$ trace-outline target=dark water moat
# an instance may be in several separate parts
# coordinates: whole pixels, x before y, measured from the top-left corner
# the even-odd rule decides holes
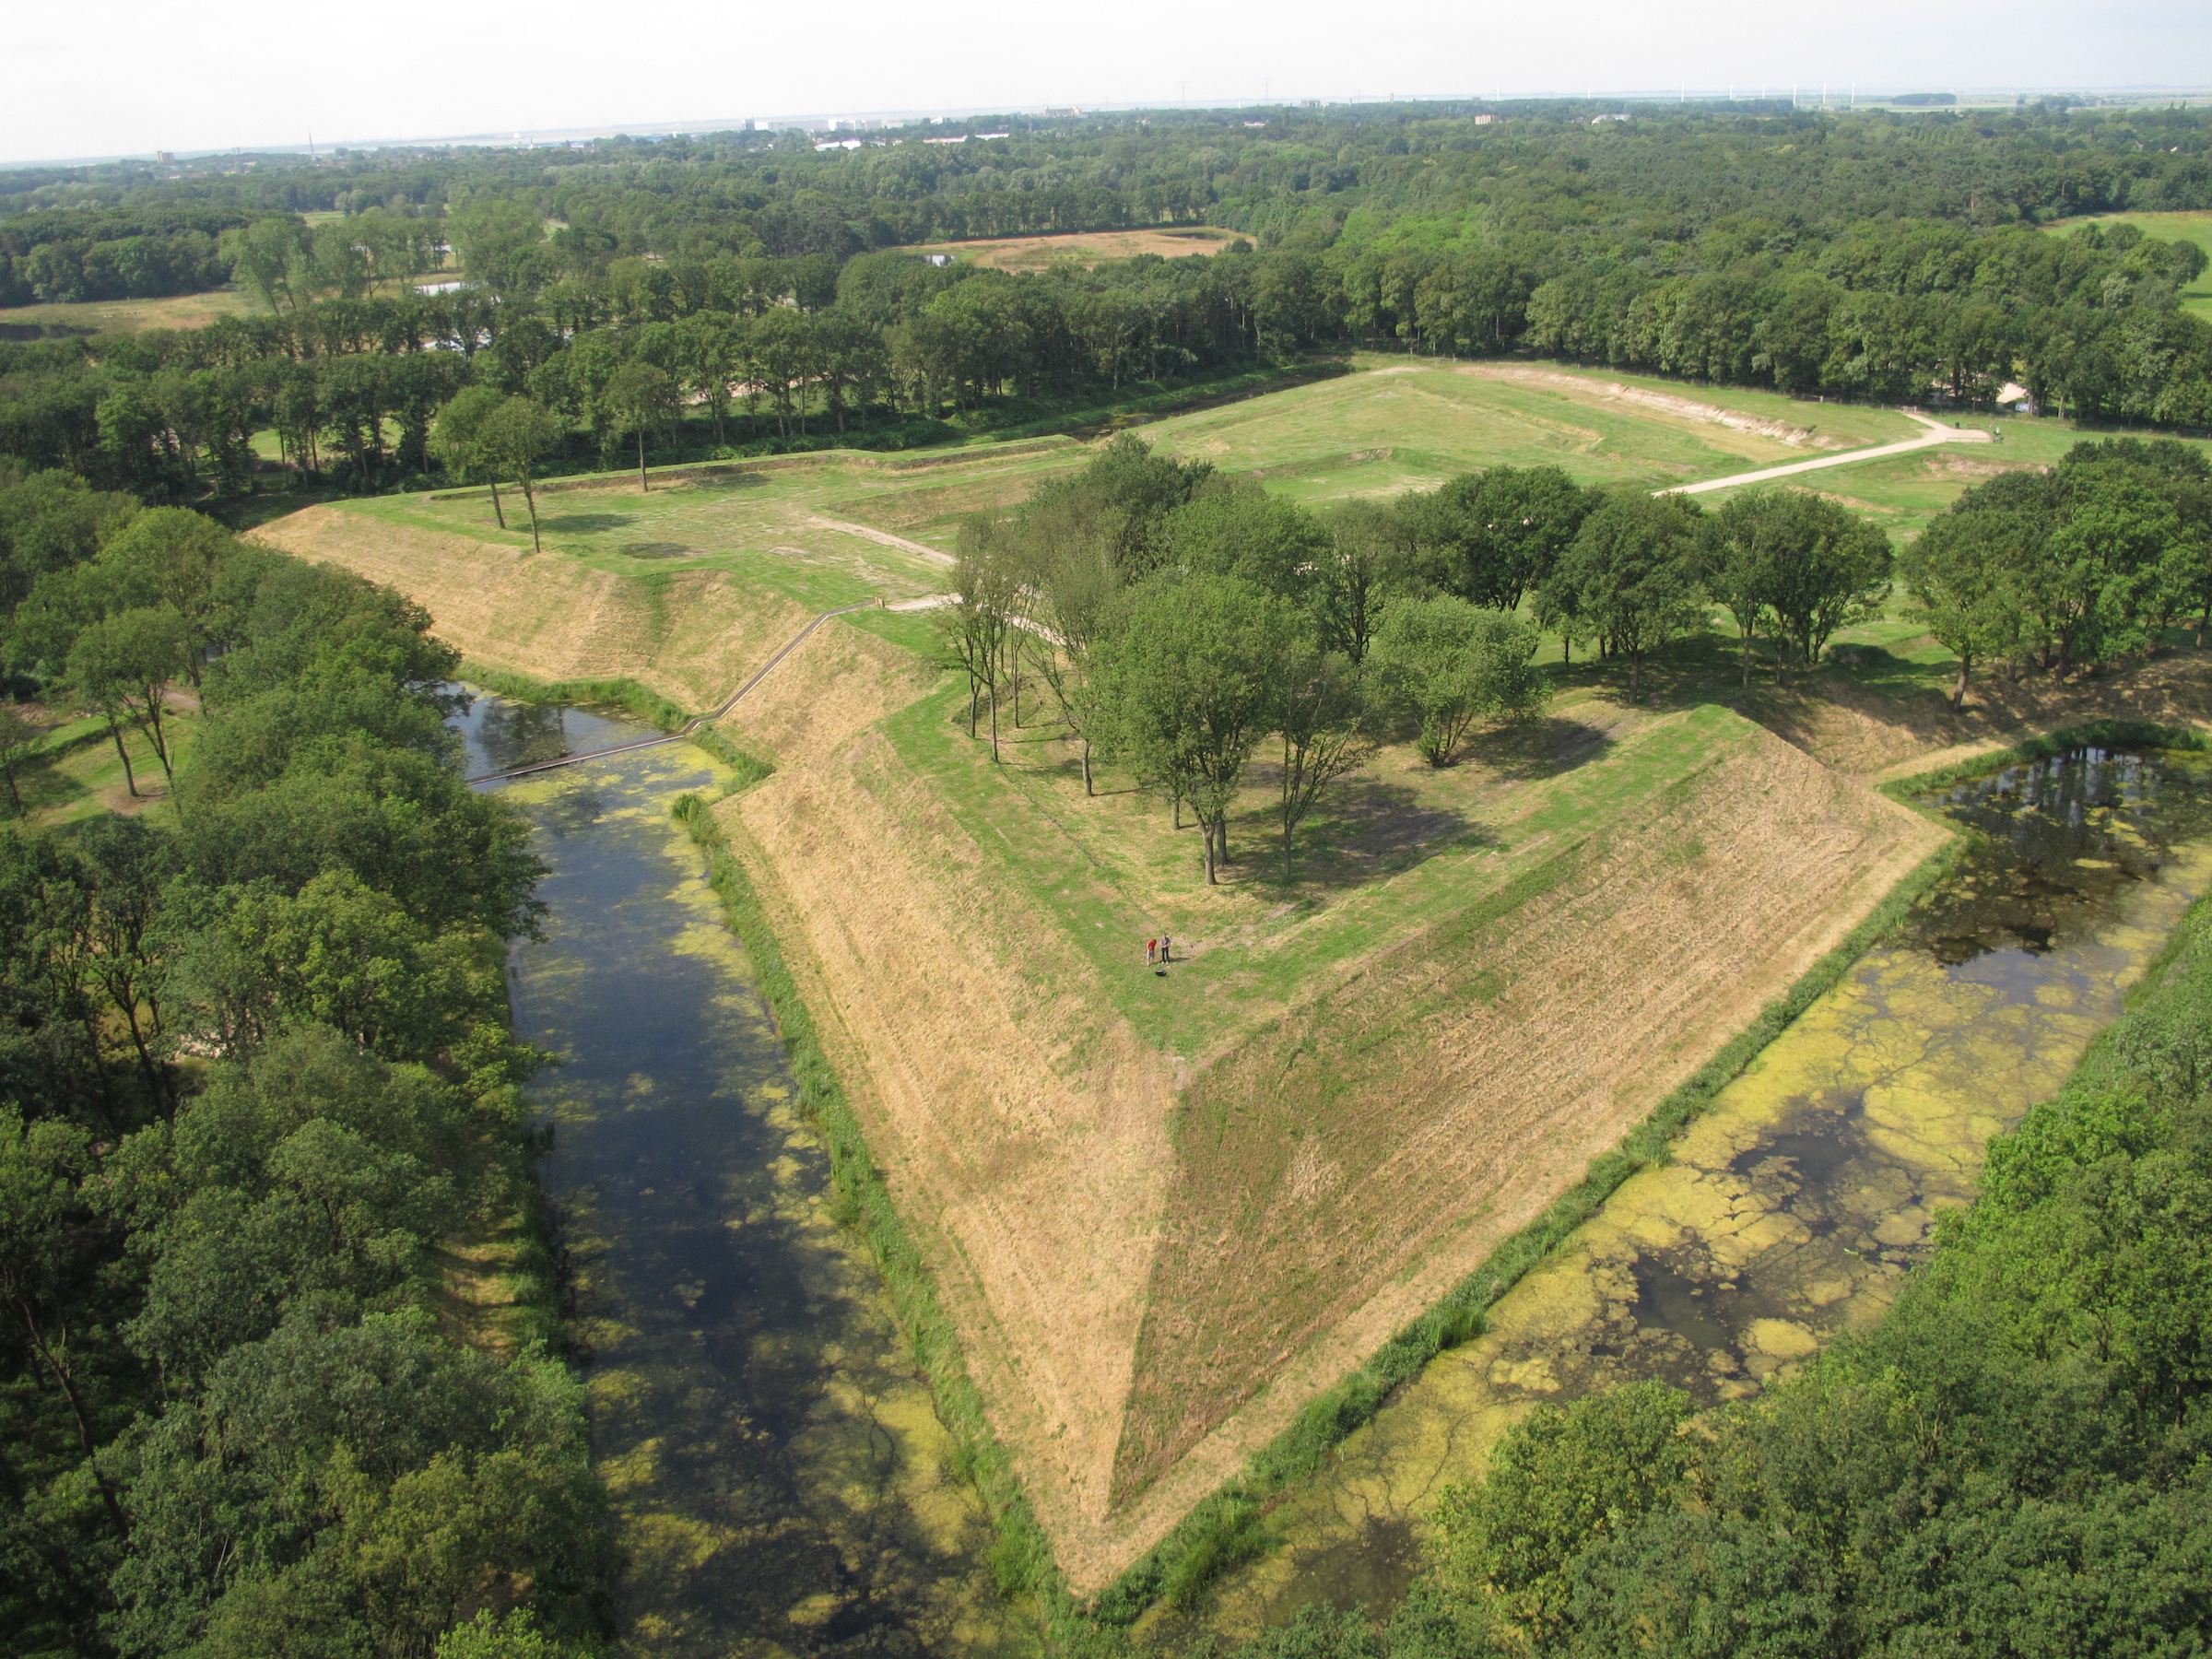
[[[783,1053],[691,844],[668,813],[680,793],[718,794],[725,779],[699,749],[678,743],[499,784],[535,826],[535,848],[549,865],[544,940],[517,944],[510,965],[517,1035],[568,1057],[531,1089],[555,1132],[544,1175],[573,1265],[573,1320],[589,1389],[595,1461],[616,1500],[628,1563],[617,1605],[625,1654],[691,1656],[1006,1654],[1033,1651],[1027,1620],[999,1599],[984,1564],[987,1522],[892,1326],[875,1270],[830,1215],[826,1159],[795,1112]],[[586,713],[480,698],[461,720],[472,774],[645,735],[641,728]]]

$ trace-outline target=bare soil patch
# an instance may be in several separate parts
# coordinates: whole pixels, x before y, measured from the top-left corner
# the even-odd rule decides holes
[[[1522,365],[1485,363],[1460,367],[1458,373],[1538,387],[1583,398],[1626,404],[1655,413],[1760,435],[1787,444],[1837,450],[1853,447],[1846,441],[1782,421],[1747,415],[1676,394]]]
[[[919,244],[891,251],[919,254],[942,253],[987,267],[1015,271],[1038,270],[1062,264],[1088,266],[1148,253],[1169,258],[1210,254],[1224,250],[1240,232],[1210,227],[1173,227],[1161,229],[1051,234],[1028,237]]]

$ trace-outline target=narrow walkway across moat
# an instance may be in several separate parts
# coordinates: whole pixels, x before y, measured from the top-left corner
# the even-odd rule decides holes
[[[721,787],[715,763],[687,743],[596,758],[500,785],[535,826],[535,848],[547,862],[545,939],[517,944],[510,966],[517,1037],[568,1056],[530,1090],[556,1130],[543,1175],[574,1265],[573,1333],[583,1346],[596,1465],[616,1502],[629,1565],[617,1598],[625,1656],[1017,1654],[1035,1649],[1027,1622],[999,1599],[983,1559],[989,1527],[919,1379],[897,1343],[877,1273],[830,1213],[826,1158],[796,1116],[784,1056],[690,841],[668,814],[678,794]],[[482,697],[461,721],[471,774],[621,742],[643,730],[585,713]]]

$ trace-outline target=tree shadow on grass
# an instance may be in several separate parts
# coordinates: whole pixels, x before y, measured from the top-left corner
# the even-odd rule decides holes
[[[18,775],[16,786],[23,806],[19,815],[4,790],[0,790],[0,816],[26,818],[77,803],[92,793],[78,780],[44,757],[29,761]]]
[[[594,534],[625,527],[634,522],[634,515],[610,512],[578,512],[546,518],[541,521],[541,529],[551,532],[576,534]]]
[[[1493,834],[1455,808],[1424,801],[1412,787],[1378,777],[1359,774],[1334,786],[1297,830],[1294,842],[1292,880],[1296,887],[1341,891],[1384,880],[1445,850],[1470,853],[1495,842]],[[1248,812],[1232,820],[1232,861],[1227,868],[1229,878],[1282,884],[1280,822],[1272,813]],[[1277,784],[1277,767],[1260,761],[1247,772],[1247,784],[1272,790]]]
[[[1600,759],[1614,746],[1611,732],[1586,720],[1559,716],[1543,716],[1477,737],[1473,752],[1503,777],[1515,782],[1532,782],[1554,777]]]

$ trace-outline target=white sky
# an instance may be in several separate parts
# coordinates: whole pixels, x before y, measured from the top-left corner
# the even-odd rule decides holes
[[[266,0],[8,0],[0,23],[0,158],[21,159],[188,149],[375,139],[818,112],[1102,102],[1229,103],[1280,99],[1652,88],[1849,88],[2212,86],[2212,5],[2201,0],[1391,0],[1371,6],[1308,0],[831,0],[830,4],[621,0],[377,0],[367,6],[270,6]]]

